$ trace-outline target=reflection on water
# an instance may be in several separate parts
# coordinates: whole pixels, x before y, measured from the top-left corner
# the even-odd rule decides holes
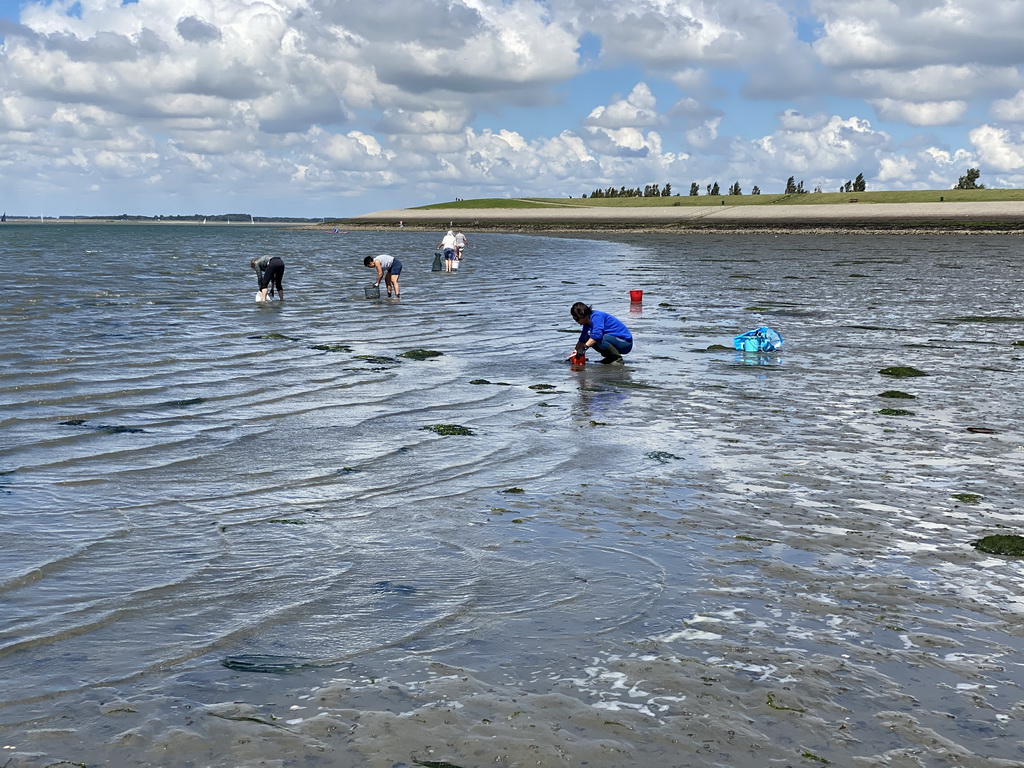
[[[1015,246],[1004,238],[957,237],[648,236],[627,242],[479,234],[458,273],[431,272],[435,235],[274,231],[250,228],[53,226],[0,229],[0,252],[15,275],[0,316],[9,364],[0,371],[0,533],[0,673],[7,682],[0,717],[5,764],[238,765],[301,760],[310,765],[762,765],[798,763],[1007,766],[1021,763],[1019,563],[977,553],[969,542],[1020,525],[1019,387],[1024,329]],[[578,331],[567,310],[578,299],[623,318],[638,341],[623,367],[564,362]],[[402,301],[365,299],[363,254],[398,254],[405,264]],[[248,260],[261,253],[284,254],[288,301],[256,306]],[[761,324],[784,333],[786,354],[736,353],[731,338]],[[883,390],[912,393],[908,416],[884,413]],[[878,371],[902,364],[928,375],[894,383]],[[402,355],[412,349],[442,353],[419,361]]]

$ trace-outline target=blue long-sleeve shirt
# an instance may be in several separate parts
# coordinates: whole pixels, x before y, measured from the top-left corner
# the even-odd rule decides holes
[[[590,316],[589,322],[583,325],[578,343],[585,343],[588,338],[593,339],[598,344],[606,333],[625,340],[632,340],[632,335],[625,325],[615,317],[605,312],[594,310]]]

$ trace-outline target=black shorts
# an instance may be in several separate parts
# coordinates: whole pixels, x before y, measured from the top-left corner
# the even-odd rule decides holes
[[[260,290],[265,289],[272,285],[280,292],[282,289],[282,278],[284,273],[285,265],[283,261],[280,257],[272,257],[260,278]]]

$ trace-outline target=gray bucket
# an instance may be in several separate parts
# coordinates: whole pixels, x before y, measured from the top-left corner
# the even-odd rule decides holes
[[[370,285],[365,287],[365,297],[368,299],[376,299],[380,298],[380,289],[378,285]]]
[[[432,271],[443,271],[443,257],[442,253],[435,252],[435,256],[432,267]]]

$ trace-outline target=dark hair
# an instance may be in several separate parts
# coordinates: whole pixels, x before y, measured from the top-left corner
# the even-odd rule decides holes
[[[370,256],[366,256],[363,261],[364,266],[368,267],[372,266],[374,261],[374,257]]]
[[[590,316],[593,310],[591,306],[589,306],[582,302],[575,302],[570,309],[571,316],[576,320],[583,320]]]
[[[256,259],[255,257],[251,259],[250,263],[250,267],[252,268],[256,268],[257,257]]]

